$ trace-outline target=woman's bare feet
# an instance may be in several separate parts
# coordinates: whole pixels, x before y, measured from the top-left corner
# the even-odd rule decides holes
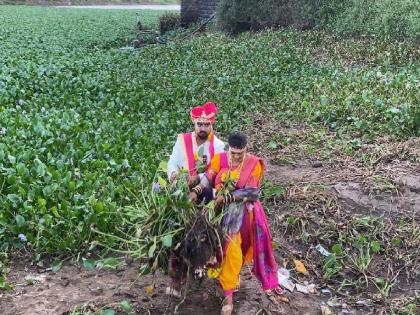
[[[288,301],[287,297],[283,296],[284,292],[280,287],[276,287],[276,288],[268,290],[265,291],[265,292],[267,296],[273,303],[277,304],[280,302],[286,302],[287,299]]]
[[[222,310],[221,311],[221,315],[231,315],[233,311],[233,297],[231,294],[230,296],[226,296],[223,302]]]

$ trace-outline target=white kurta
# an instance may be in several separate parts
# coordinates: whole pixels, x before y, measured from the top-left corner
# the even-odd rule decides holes
[[[177,173],[183,168],[188,169],[188,162],[185,158],[183,145],[179,135],[178,136],[168,163],[168,178],[170,179],[173,172]],[[193,152],[198,154],[198,152],[203,146],[203,154],[207,156],[207,164],[209,164],[211,160],[209,148],[210,146],[210,141],[206,141],[202,144],[198,146],[196,142],[196,136],[194,131],[192,135]],[[214,136],[214,154],[224,151],[225,145],[221,140]]]

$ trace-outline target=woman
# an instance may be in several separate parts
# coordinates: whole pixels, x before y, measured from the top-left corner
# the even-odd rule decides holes
[[[253,273],[260,282],[264,291],[268,294],[271,299],[282,293],[278,285],[277,270],[277,265],[273,254],[272,241],[267,220],[261,203],[258,198],[264,169],[264,164],[261,158],[247,153],[247,137],[241,133],[231,133],[228,139],[229,151],[216,154],[211,161],[206,177],[217,191],[216,206],[224,208],[224,215],[222,221],[222,226],[226,234],[226,241],[224,245],[224,256],[221,263],[221,269],[218,279],[224,291],[225,298],[221,314],[230,315],[233,310],[233,292],[239,288],[240,272],[243,265],[253,262]]]

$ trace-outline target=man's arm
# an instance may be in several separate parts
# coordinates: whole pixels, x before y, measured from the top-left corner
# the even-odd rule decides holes
[[[167,172],[168,178],[171,182],[175,178],[179,171],[183,166],[182,151],[180,140],[180,137],[178,136],[169,159],[168,164],[168,168]]]
[[[217,173],[220,169],[220,154],[217,154],[211,159],[209,167],[205,174],[204,173],[201,177],[199,184],[194,187],[192,187],[191,192],[189,195],[190,199],[193,201],[197,200],[198,196],[200,196],[202,193],[204,189],[212,189],[214,186],[214,180],[217,174]]]

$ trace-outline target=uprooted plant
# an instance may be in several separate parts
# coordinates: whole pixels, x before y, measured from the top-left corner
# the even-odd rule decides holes
[[[153,272],[159,267],[167,268],[170,257],[177,261],[175,273],[179,276],[185,276],[189,271],[193,272],[204,267],[211,257],[219,257],[221,253],[221,246],[223,239],[223,234],[220,227],[221,213],[216,214],[213,203],[196,205],[190,202],[188,195],[187,173],[182,171],[175,182],[169,184],[161,175],[166,169],[166,164],[162,162],[156,175],[152,189],[142,192],[134,206],[128,206],[121,209],[125,222],[126,230],[119,230],[119,235],[106,235],[114,240],[115,244],[100,244],[113,251],[126,254],[139,259],[144,263],[140,270],[142,274]],[[93,228],[99,235],[104,233]]]

